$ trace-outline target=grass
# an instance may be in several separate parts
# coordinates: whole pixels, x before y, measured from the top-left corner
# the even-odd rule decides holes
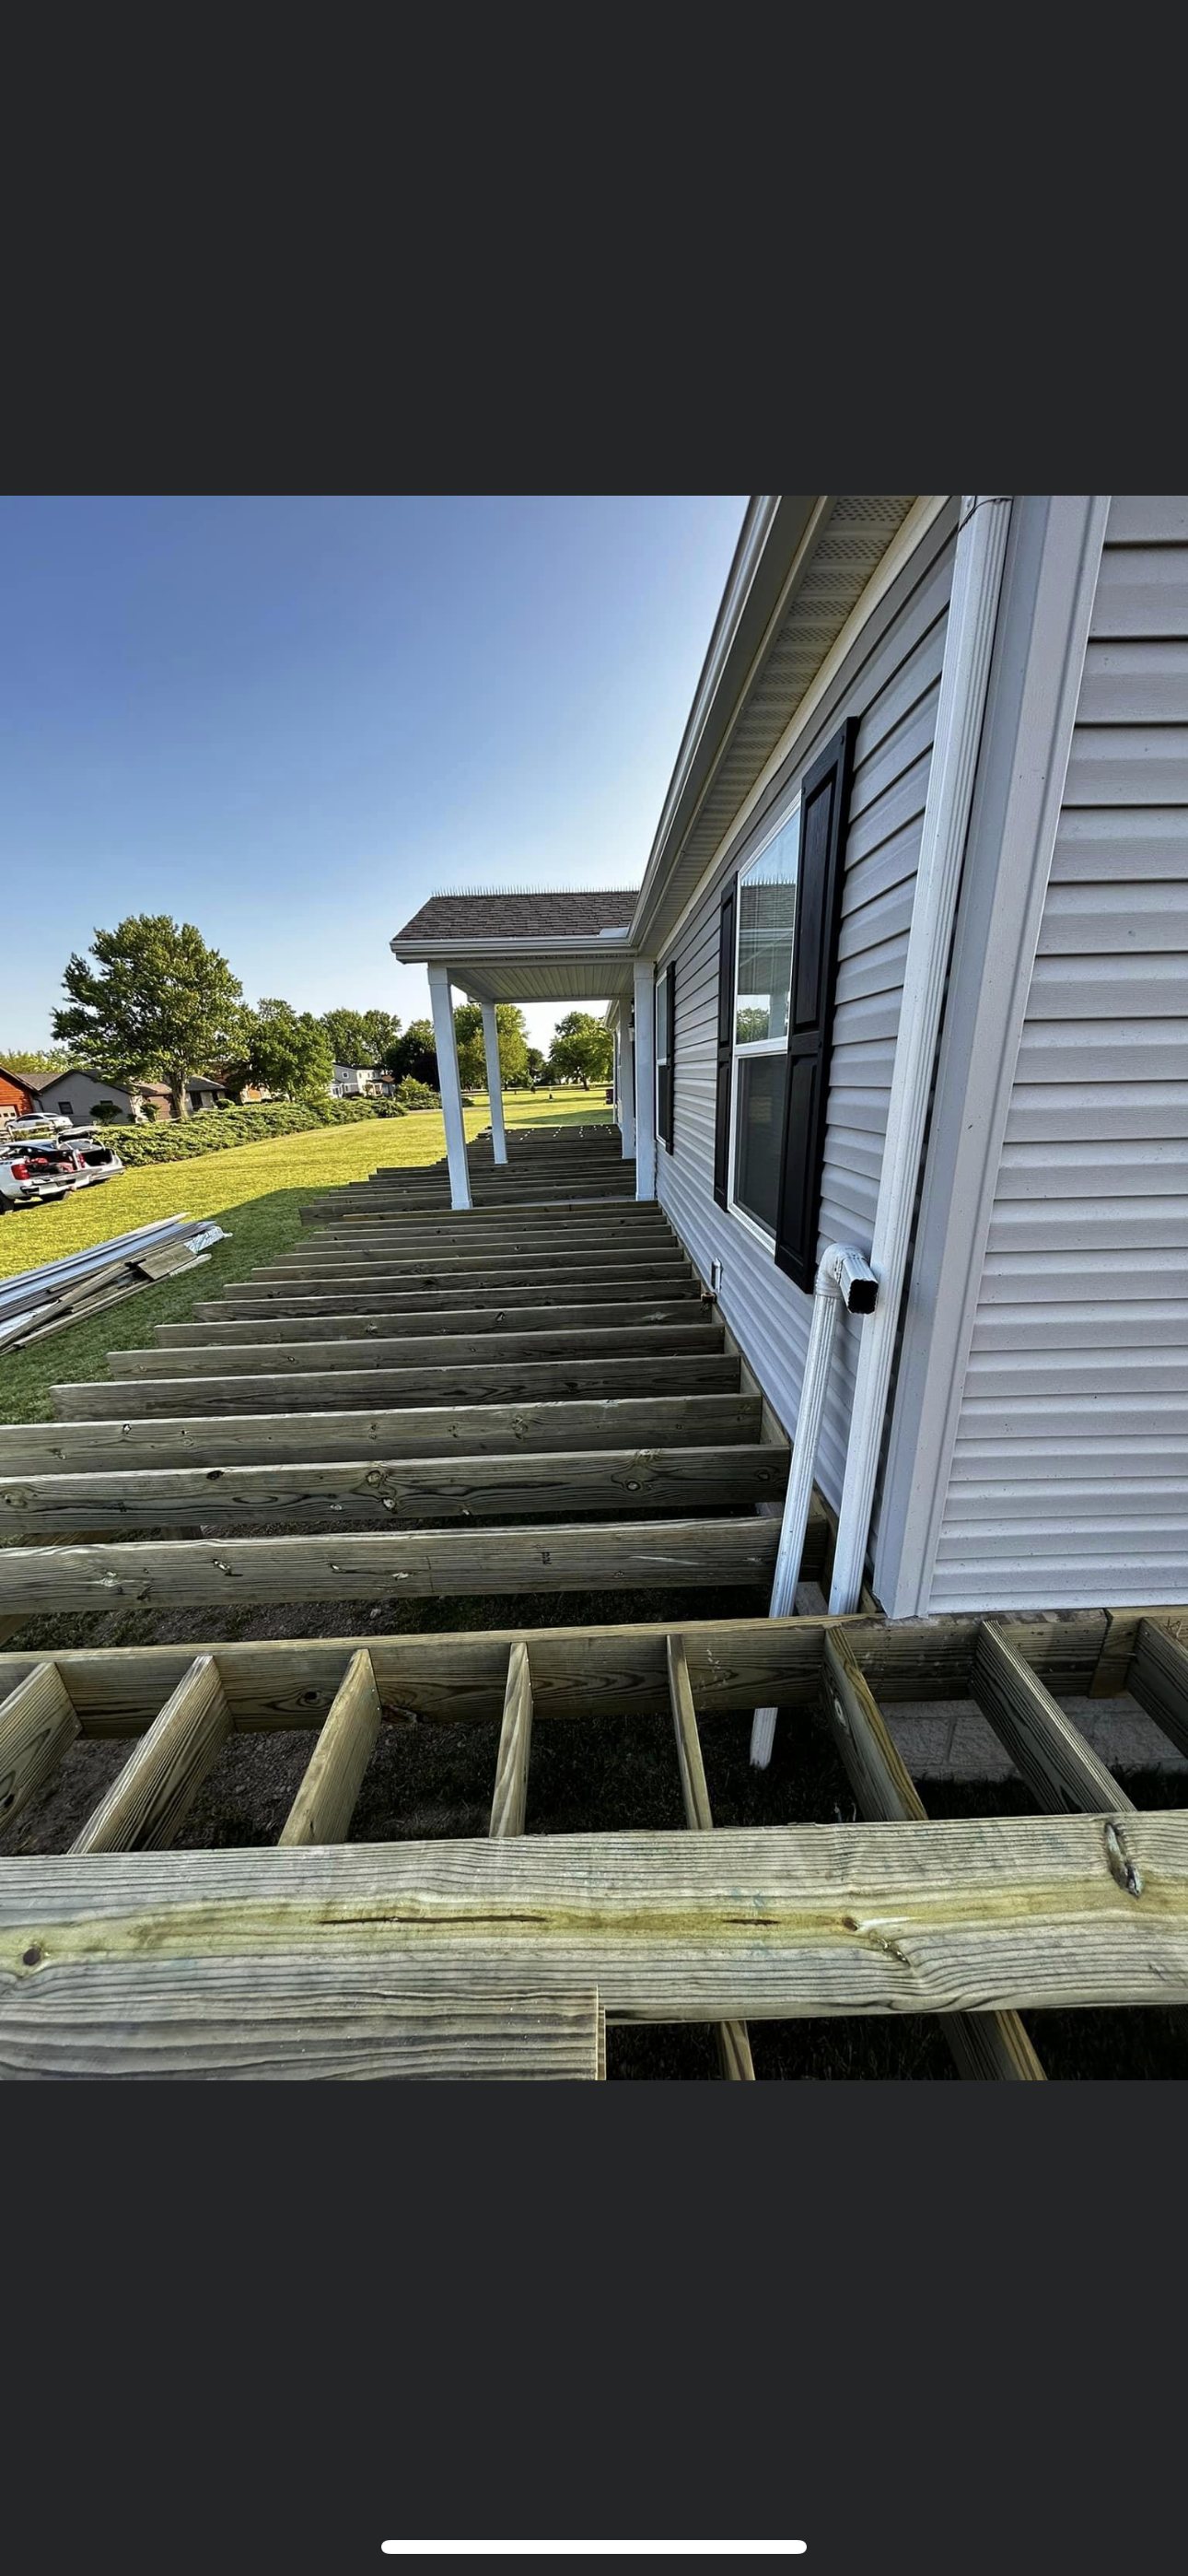
[[[51,1420],[53,1385],[94,1380],[103,1375],[109,1350],[151,1345],[157,1323],[185,1321],[195,1306],[292,1248],[303,1234],[299,1211],[321,1192],[366,1176],[378,1165],[427,1166],[443,1159],[441,1113],[423,1110],[400,1120],[367,1120],[348,1127],[318,1128],[198,1157],[176,1166],[146,1166],[50,1205],[9,1216],[0,1227],[0,1279],[83,1250],[142,1225],[182,1213],[223,1223],[231,1239],[215,1247],[209,1262],[185,1279],[163,1284],[23,1353],[0,1360],[0,1420]],[[508,1127],[606,1123],[611,1111],[597,1096],[566,1090],[551,1101],[531,1093],[506,1095],[505,1116]],[[464,1113],[468,1139],[490,1124],[486,1096],[470,1094],[476,1105]]]

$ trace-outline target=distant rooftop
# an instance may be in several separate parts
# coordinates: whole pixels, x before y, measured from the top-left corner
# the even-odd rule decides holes
[[[430,899],[396,935],[395,946],[419,940],[433,943],[450,940],[590,938],[609,930],[625,930],[630,923],[636,900],[636,890],[490,892],[440,895]]]

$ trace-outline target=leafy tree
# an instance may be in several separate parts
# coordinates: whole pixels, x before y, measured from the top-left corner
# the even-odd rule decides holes
[[[34,1080],[48,1080],[54,1075],[69,1070],[74,1060],[70,1050],[63,1048],[45,1048],[33,1050],[0,1050],[0,1065],[13,1074]]]
[[[471,1003],[458,1006],[454,1013],[460,1077],[464,1087],[485,1087],[486,1062],[481,1005]],[[517,1005],[497,1004],[496,1013],[501,1087],[510,1088],[525,1078],[527,1067],[527,1033],[523,1012]]]
[[[334,1059],[324,1024],[309,1013],[298,1014],[290,1003],[280,998],[262,998],[255,1012],[243,1012],[240,1039],[241,1053],[232,1070],[237,1078],[227,1085],[238,1093],[249,1079],[277,1096],[290,1097],[324,1093],[329,1087]]]
[[[578,1079],[588,1089],[591,1080],[606,1081],[609,1077],[613,1062],[613,1035],[603,1022],[586,1013],[573,1011],[557,1024],[549,1063],[555,1075],[565,1079]]]
[[[113,931],[96,930],[91,947],[92,963],[72,955],[62,981],[69,1002],[53,1013],[53,1037],[72,1041],[82,1061],[115,1082],[156,1077],[169,1085],[175,1117],[188,1116],[187,1079],[215,1058],[230,1053],[243,991],[222,953],[208,947],[193,924],[178,925],[170,916],[127,916]]]
[[[526,1052],[527,1060],[527,1074],[529,1082],[535,1084],[544,1080],[546,1072],[546,1059],[542,1051],[529,1045]]]
[[[379,1066],[383,1063],[390,1048],[397,1042],[400,1029],[400,1019],[381,1009],[371,1009],[361,1015],[368,1042],[368,1052],[359,1059],[360,1064]]]
[[[364,1012],[343,1008],[322,1014],[322,1024],[332,1048],[332,1061],[345,1066],[374,1067],[383,1062],[398,1039],[400,1025],[399,1020],[386,1011],[377,1009]]]
[[[438,1086],[438,1069],[433,1026],[430,1019],[413,1021],[385,1053],[382,1060],[386,1069],[399,1080],[409,1077],[436,1090]]]

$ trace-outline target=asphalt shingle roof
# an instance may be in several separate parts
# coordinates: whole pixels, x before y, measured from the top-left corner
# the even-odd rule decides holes
[[[430,899],[396,935],[398,942],[514,938],[593,937],[608,929],[625,929],[631,921],[636,901],[636,890],[571,891],[443,895]]]

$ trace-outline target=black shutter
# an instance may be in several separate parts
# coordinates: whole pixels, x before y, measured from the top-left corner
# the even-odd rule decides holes
[[[671,961],[666,968],[667,1026],[668,1061],[661,1071],[661,1108],[660,1131],[667,1152],[672,1153],[674,1140],[675,1009],[675,961]]]
[[[737,880],[732,880],[721,901],[719,939],[717,1073],[713,1198],[719,1206],[726,1208],[729,1160],[732,1064],[734,1021],[735,931]]]
[[[857,719],[848,719],[806,776],[802,792],[800,852],[793,951],[786,1095],[775,1261],[803,1290],[811,1291],[815,1282],[845,837]]]

